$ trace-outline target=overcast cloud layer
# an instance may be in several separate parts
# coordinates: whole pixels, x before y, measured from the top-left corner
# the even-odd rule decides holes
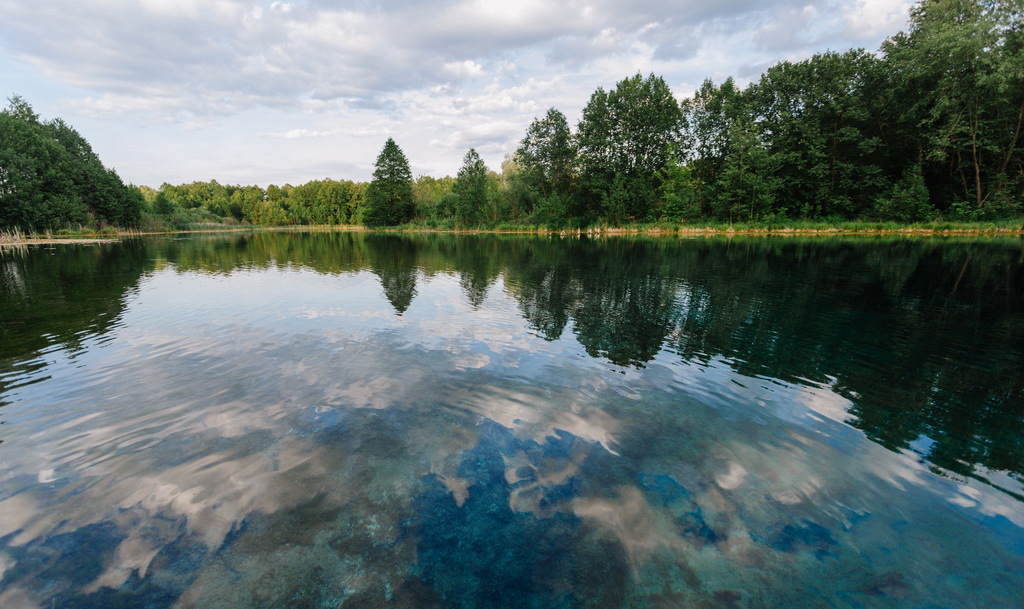
[[[414,174],[454,175],[467,148],[475,147],[494,170],[516,146],[532,119],[554,105],[574,124],[592,92],[638,72],[662,75],[680,99],[689,96],[706,77],[719,81],[730,75],[745,84],[778,60],[800,60],[823,50],[877,49],[882,40],[905,27],[910,0],[652,0],[642,3],[619,0],[383,0],[257,2],[242,0],[0,0],[0,94],[21,94],[44,118],[63,117],[90,141],[106,165],[115,167],[125,181],[153,186],[212,179],[231,184],[298,184],[317,178],[368,180],[385,138],[393,136],[409,157]]]

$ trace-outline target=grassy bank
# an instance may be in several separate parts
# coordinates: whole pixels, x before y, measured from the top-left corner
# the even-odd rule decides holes
[[[618,233],[713,234],[877,234],[1001,234],[1024,233],[1024,219],[986,222],[963,222],[941,221],[912,223],[839,221],[785,220],[746,223],[702,222],[679,224],[641,224],[622,227],[595,227],[581,231],[614,234]]]
[[[471,232],[487,232],[608,235],[625,234],[676,235],[788,234],[820,235],[850,234],[919,234],[923,235],[962,234],[1024,234],[1024,218],[1007,220],[978,222],[964,222],[942,221],[911,223],[808,220],[780,220],[746,223],[736,223],[709,221],[699,221],[683,223],[641,223],[618,226],[599,225],[580,228],[551,229],[542,226],[501,224],[472,228],[460,228],[447,224],[414,222],[388,230],[407,231]]]
[[[161,234],[278,231],[362,231],[415,232],[505,233],[606,236],[623,235],[659,235],[663,236],[722,235],[965,235],[1024,234],[1024,218],[1019,219],[982,222],[963,222],[941,221],[913,223],[791,220],[745,223],[734,223],[707,221],[683,223],[653,223],[618,226],[595,226],[557,230],[533,225],[499,224],[469,228],[431,222],[415,222],[396,227],[377,229],[349,225],[339,226],[240,226],[236,224],[199,223],[176,229],[149,227],[143,230],[106,227],[99,229],[87,227],[70,228],[29,234],[16,229],[0,229],[0,245],[24,245],[43,242],[50,243],[110,240],[126,237]]]

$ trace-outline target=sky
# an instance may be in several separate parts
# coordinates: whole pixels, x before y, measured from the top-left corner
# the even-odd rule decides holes
[[[708,77],[718,83],[730,76],[744,86],[780,60],[798,61],[827,50],[878,49],[883,40],[906,27],[911,0],[496,0],[34,0],[0,0],[0,96],[21,95],[44,120],[61,117],[89,141],[106,166],[114,168],[126,183],[152,186],[214,180],[224,184],[300,184],[316,179],[370,180],[377,155],[391,136],[408,157],[413,175],[455,176],[468,149],[475,148],[492,170],[514,151],[533,119],[557,107],[574,127],[592,93],[638,73],[661,76],[680,100],[690,96]]]

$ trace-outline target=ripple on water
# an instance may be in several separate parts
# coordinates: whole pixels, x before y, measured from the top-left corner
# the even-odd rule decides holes
[[[1007,606],[1024,580],[1021,502],[970,477],[937,477],[924,457],[949,438],[930,429],[913,434],[898,454],[848,423],[886,379],[910,369],[880,364],[890,353],[917,347],[913,333],[895,331],[890,342],[865,329],[844,343],[835,337],[865,313],[835,309],[859,287],[832,294],[824,283],[802,295],[829,311],[826,325],[802,308],[778,324],[757,317],[774,307],[771,292],[788,283],[767,282],[754,298],[738,287],[727,302],[715,298],[712,275],[693,281],[566,276],[564,318],[524,295],[553,288],[554,271],[544,266],[545,285],[531,285],[525,272],[422,271],[413,266],[393,275],[377,260],[373,271],[316,271],[297,262],[257,263],[205,274],[180,261],[143,279],[100,335],[72,331],[74,345],[60,339],[3,372],[4,399],[0,471],[0,606],[261,607],[273,606],[552,607]],[[653,298],[643,331],[624,330],[614,291]],[[979,365],[968,355],[969,378],[1019,364],[1012,356]],[[1015,478],[991,471],[982,476],[999,484]],[[731,322],[712,328],[716,312]],[[652,352],[654,330],[665,347]],[[808,327],[795,337],[786,324]],[[686,302],[704,307],[691,316]],[[801,362],[788,349],[811,355]]]

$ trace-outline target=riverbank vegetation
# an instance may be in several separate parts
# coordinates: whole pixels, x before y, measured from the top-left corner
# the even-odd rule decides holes
[[[104,169],[81,136],[58,119],[42,124],[24,101],[16,97],[0,115],[5,144],[0,161],[0,226],[59,228],[71,223],[114,224],[157,230],[246,225],[269,226],[361,225],[448,229],[572,230],[617,227],[747,230],[785,230],[824,225],[820,230],[899,230],[910,225],[939,227],[930,230],[1020,230],[1024,211],[1024,37],[1019,0],[921,2],[912,11],[908,29],[887,39],[878,51],[825,52],[799,62],[781,61],[744,88],[730,78],[718,83],[708,80],[690,97],[678,102],[661,76],[637,74],[593,93],[574,129],[557,108],[534,120],[498,170],[487,167],[475,149],[468,150],[455,177],[412,176],[407,158],[393,138],[386,141],[370,183],[326,179],[295,186],[230,186],[215,181],[137,189],[125,187],[113,171]]]
[[[108,225],[133,226],[139,223],[145,200],[138,189],[125,185],[114,170],[105,168],[87,141],[76,130],[59,118],[43,122],[27,102],[18,96],[12,96],[7,108],[0,112],[0,228],[18,228],[24,230],[58,229],[75,225],[85,225],[102,228]]]

